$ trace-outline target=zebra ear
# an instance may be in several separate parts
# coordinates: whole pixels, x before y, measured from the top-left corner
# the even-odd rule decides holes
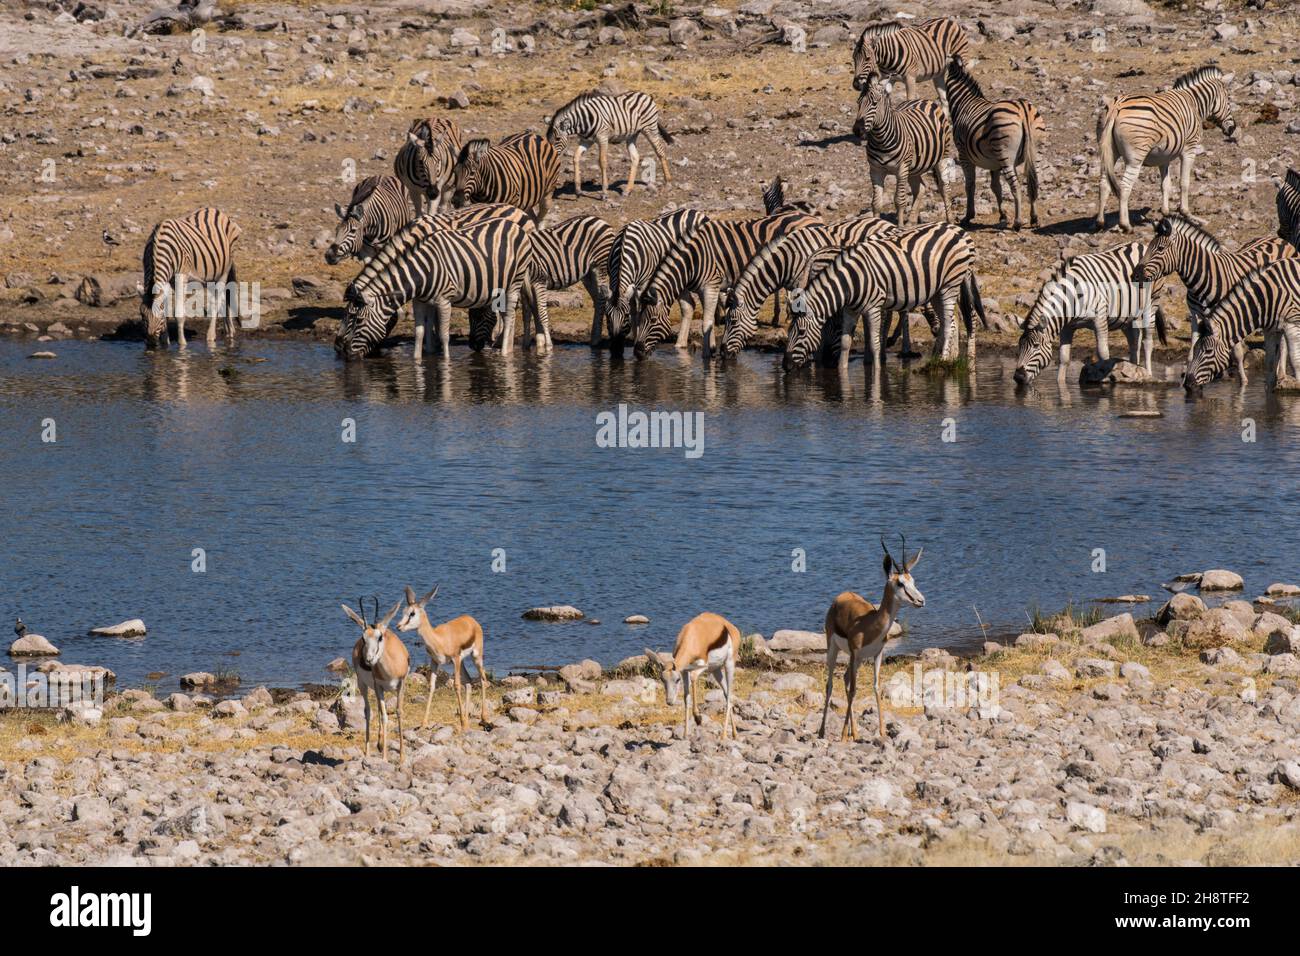
[[[1165,237],[1171,235],[1172,227],[1170,220],[1167,218],[1162,218],[1155,224],[1155,235]]]
[[[1208,338],[1214,336],[1214,330],[1212,325],[1206,320],[1202,320],[1198,327],[1198,335],[1203,338]]]
[[[346,218],[346,210],[337,201],[334,205],[334,209],[338,218],[342,220]]]

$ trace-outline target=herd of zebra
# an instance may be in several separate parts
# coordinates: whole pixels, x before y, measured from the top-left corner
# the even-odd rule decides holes
[[[1022,228],[1022,179],[1032,228],[1039,226],[1036,151],[1047,129],[1040,111],[1025,99],[989,100],[970,71],[966,32],[949,18],[869,25],[853,49],[853,88],[859,92],[854,131],[866,148],[871,186],[870,211],[828,222],[807,203],[789,202],[781,176],[763,189],[763,215],[711,214],[684,207],[616,228],[594,214],[543,224],[561,178],[561,158],[572,143],[574,197],[583,195],[582,156],[593,144],[598,148],[602,199],[608,190],[607,148],[625,143],[630,163],[624,194],[632,192],[638,176],[672,183],[667,147],[673,143],[653,99],[645,93],[584,92],[554,113],[545,133],[464,140],[454,120],[434,116],[413,121],[395,157],[393,175],[374,175],[357,184],[346,207],[335,204],[338,222],[324,259],[332,265],[356,258],[363,267],[346,289],[346,311],[334,344],[339,356],[355,360],[377,352],[411,302],[416,359],[425,355],[427,333],[448,356],[451,309],[468,310],[470,347],[513,350],[515,314],[522,309],[524,342],[542,352],[552,348],[546,293],[582,283],[593,303],[590,343],[621,353],[630,339],[639,359],[672,337],[672,305],[681,309],[676,345],[687,347],[695,304],[701,305],[702,357],[733,356],[756,334],[762,304],[774,297],[773,324],[781,324],[780,293],[785,290],[788,327],[783,366],[790,371],[813,359],[845,367],[859,320],[864,330],[864,359],[874,371],[901,334],[903,354],[912,355],[907,312],[922,309],[934,334],[933,358],[973,357],[976,316],[987,327],[977,279],[974,245],[964,229],[952,223],[941,166],[953,146],[966,183],[965,226],[974,219],[976,170],[988,169],[1002,227]],[[1165,341],[1166,320],[1154,298],[1165,278],[1176,273],[1186,287],[1193,342],[1183,384],[1196,389],[1235,365],[1243,383],[1245,338],[1264,331],[1271,384],[1300,362],[1300,175],[1290,170],[1278,193],[1279,232],[1228,251],[1190,214],[1190,169],[1203,127],[1214,123],[1230,138],[1236,131],[1221,70],[1206,65],[1179,77],[1169,91],[1107,98],[1096,128],[1102,165],[1096,224],[1103,227],[1110,193],[1118,194],[1120,230],[1131,231],[1128,198],[1143,166],[1161,170],[1162,212],[1153,239],[1062,260],[1023,320],[1015,382],[1027,385],[1057,356],[1063,376],[1076,329],[1094,329],[1101,359],[1108,358],[1107,333],[1124,330],[1132,361],[1151,369],[1151,328]],[[238,227],[220,210],[205,209],[157,225],[146,244],[141,312],[149,345],[167,342],[167,312],[159,292],[184,279],[232,283]],[[926,175],[937,189],[942,221],[920,223],[918,198]],[[1169,166],[1180,160],[1180,212],[1169,213]],[[895,220],[882,219],[885,177],[895,176]],[[233,334],[229,303],[216,298],[207,336],[213,342],[220,312]],[[933,80],[939,100],[914,99],[917,80]],[[645,136],[658,162],[643,169],[636,143]],[[891,82],[905,83],[907,101],[894,103]],[[1004,210],[1003,178],[1013,195],[1013,219]],[[714,345],[714,323],[722,322],[720,349]]]

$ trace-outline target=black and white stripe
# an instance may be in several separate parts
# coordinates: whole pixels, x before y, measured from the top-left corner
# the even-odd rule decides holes
[[[487,138],[471,139],[462,148],[452,175],[453,204],[460,207],[470,203],[507,203],[531,212],[539,222],[544,219],[559,179],[560,167],[558,155],[545,138],[526,132],[509,136],[493,147]]]
[[[163,220],[154,227],[144,247],[142,298],[139,314],[145,326],[147,348],[169,344],[167,319],[176,317],[178,346],[186,346],[183,306],[178,309],[177,286],[183,291],[189,281],[235,284],[234,246],[242,230],[220,209],[206,207],[180,218]],[[207,340],[210,345],[215,342],[217,317],[224,316],[227,334],[235,335],[235,311],[231,296],[224,293],[214,296],[204,295],[210,317]]]
[[[793,212],[758,219],[712,220],[701,225],[690,239],[675,246],[661,261],[642,296],[640,310],[633,325],[635,352],[638,358],[644,358],[672,333],[669,318],[671,304],[691,292],[702,300],[702,349],[705,362],[711,359],[713,320],[722,292],[734,284],[749,261],[765,243],[782,234],[821,222],[816,218]]]
[[[854,329],[862,316],[871,368],[880,367],[884,336],[882,315],[890,311],[905,312],[929,304],[937,317],[938,330],[933,355],[948,361],[956,357],[958,345],[957,314],[959,310],[967,332],[966,357],[974,362],[974,314],[986,323],[975,273],[974,245],[963,229],[947,224],[932,224],[889,235],[874,235],[841,251],[829,265],[813,277],[801,295],[790,295],[791,324],[783,364],[788,371],[802,366],[818,351],[828,364],[838,353],[838,365],[846,368]]]
[[[466,210],[473,222],[457,222],[454,216],[424,216],[412,222],[367,264],[346,291],[347,311],[334,345],[337,354],[348,359],[361,358],[373,352],[393,328],[402,305],[415,301],[415,358],[423,356],[424,331],[432,318],[443,356],[448,354],[450,317],[452,307],[470,309],[470,345],[477,351],[496,339],[501,328],[508,330],[522,291],[526,301],[534,297],[530,235],[534,228],[528,214],[516,208],[499,206]],[[503,352],[512,338],[507,332],[503,338]],[[501,210],[505,215],[490,215]]]
[[[450,181],[457,157],[462,147],[462,138],[459,126],[455,121],[439,117],[432,117],[414,121],[407,132],[407,138],[394,159],[394,174],[404,186],[416,215],[421,215],[427,202],[431,212],[437,212],[440,207],[443,191]]]
[[[346,209],[336,202],[334,209],[340,221],[335,230],[333,241],[324,254],[325,261],[334,266],[347,258],[356,258],[364,262],[369,260],[385,245],[412,219],[411,210],[406,193],[400,181],[394,176],[373,176],[361,181],[355,188]]]
[[[933,80],[940,103],[947,104],[944,69],[949,59],[954,56],[967,57],[968,40],[964,29],[953,20],[945,18],[926,18],[911,26],[891,22],[869,24],[860,34],[853,51],[853,89],[862,90],[873,73],[883,80],[900,76],[904,78],[907,100],[915,99],[916,80]]]
[[[1265,265],[1246,274],[1201,322],[1199,336],[1184,376],[1183,385],[1190,392],[1196,392],[1225,371],[1237,346],[1253,331],[1262,330],[1270,344],[1269,368],[1269,389],[1276,386],[1281,360],[1281,349],[1285,348],[1292,368],[1300,368],[1300,258],[1285,258]]]
[[[840,250],[873,235],[898,235],[898,229],[888,221],[867,215],[862,215],[828,225],[812,225],[782,235],[765,244],[751,259],[726,297],[723,319],[725,325],[722,352],[731,357],[746,346],[757,330],[759,310],[765,300],[782,290],[797,290],[805,287],[811,277],[835,259]]]
[[[865,141],[872,185],[871,214],[880,215],[884,202],[883,184],[887,175],[896,175],[895,199],[898,226],[905,226],[911,221],[913,207],[920,191],[922,174],[929,172],[938,191],[945,223],[950,219],[941,165],[951,139],[951,127],[943,109],[933,100],[909,101],[895,108],[878,78],[869,77],[859,96],[854,134]]]
[[[1155,166],[1161,170],[1162,214],[1169,214],[1169,167],[1174,159],[1180,160],[1180,210],[1190,217],[1190,190],[1192,162],[1206,121],[1217,125],[1231,138],[1237,125],[1230,114],[1227,87],[1217,66],[1206,66],[1191,71],[1178,78],[1172,89],[1152,94],[1122,95],[1107,99],[1098,121],[1097,134],[1101,157],[1100,192],[1095,226],[1103,228],[1107,201],[1113,189],[1119,196],[1119,228],[1130,232],[1129,198],[1143,166]],[[1121,178],[1116,178],[1116,163],[1121,158],[1126,164]]]
[[[1006,177],[1014,202],[1014,229],[1022,228],[1020,182],[1016,168],[1023,165],[1029,203],[1031,228],[1039,225],[1036,207],[1039,189],[1035,158],[1036,140],[1045,136],[1045,124],[1037,109],[1026,99],[990,101],[984,95],[977,81],[966,69],[962,57],[953,57],[947,68],[946,79],[953,133],[958,159],[964,173],[966,192],[966,212],[963,223],[969,223],[975,219],[975,189],[976,167],[989,170],[991,187],[997,200],[1000,225],[1006,225],[1001,178]]]
[[[782,176],[778,175],[768,183],[764,184],[760,183],[763,203],[765,214],[770,216],[782,212],[801,212],[809,214],[816,214],[812,204],[802,200],[789,200],[786,195],[789,184]]]
[[[1103,361],[1109,359],[1109,331],[1122,328],[1129,343],[1130,361],[1151,371],[1152,343],[1149,332],[1152,318],[1162,343],[1166,341],[1164,314],[1154,301],[1162,286],[1163,278],[1150,283],[1134,281],[1134,273],[1145,249],[1141,242],[1133,242],[1101,252],[1075,256],[1062,262],[1042,288],[1022,324],[1014,379],[1018,385],[1028,384],[1051,362],[1054,346],[1059,346],[1059,377],[1063,377],[1068,366],[1073,335],[1080,328],[1092,328],[1096,337],[1098,354]],[[1139,357],[1144,345],[1145,357]]]
[[[1279,223],[1278,236],[1300,249],[1300,173],[1293,169],[1288,168],[1285,178],[1279,185],[1276,202]]]
[[[592,91],[579,95],[555,112],[549,124],[546,138],[558,155],[563,155],[570,139],[577,139],[573,160],[574,194],[579,197],[582,192],[581,157],[593,143],[597,145],[601,175],[601,199],[607,198],[608,186],[607,150],[610,143],[626,143],[629,159],[629,171],[623,195],[629,194],[635,186],[639,165],[638,139],[644,135],[653,149],[665,183],[671,183],[671,173],[665,144],[672,144],[673,138],[663,126],[658,106],[649,94],[634,91],[620,94],[608,94]]]
[[[706,214],[688,207],[669,212],[650,220],[632,220],[616,233],[609,260],[610,296],[607,312],[612,351],[621,349],[626,338],[631,332],[633,318],[640,309],[641,295],[661,262],[671,249],[689,240],[702,225],[709,221]],[[686,348],[692,307],[690,293],[685,293],[678,299],[682,320],[676,347]]]
[[[534,233],[532,237],[534,272],[545,290],[563,290],[581,281],[594,304],[590,343],[593,348],[599,344],[602,322],[610,295],[609,258],[615,239],[615,230],[604,220],[594,216],[576,216]],[[543,293],[539,298],[539,308],[544,310],[546,297]]]

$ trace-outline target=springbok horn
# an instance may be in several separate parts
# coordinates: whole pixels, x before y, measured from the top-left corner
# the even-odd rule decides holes
[[[358,605],[363,624],[365,624],[366,620],[366,615],[364,603],[364,598],[360,598],[358,601]]]
[[[907,556],[907,552],[905,539],[905,535],[900,532],[900,536],[901,540],[904,565],[904,569],[906,569]]]
[[[883,549],[886,556],[890,558],[891,562],[892,563],[896,564],[893,559],[885,543],[883,535],[881,535],[880,540]]]

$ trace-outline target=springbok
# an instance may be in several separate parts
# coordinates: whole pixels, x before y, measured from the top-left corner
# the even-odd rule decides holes
[[[698,615],[681,628],[678,634],[671,661],[667,663],[655,652],[647,648],[644,653],[664,684],[666,704],[673,707],[684,683],[684,737],[689,740],[691,715],[697,724],[702,723],[697,700],[693,693],[693,677],[698,671],[707,670],[722,687],[726,700],[723,724],[723,737],[730,728],[731,737],[736,738],[736,730],[732,714],[735,662],[739,652],[740,630],[720,615],[706,612]]]
[[[362,628],[362,636],[354,645],[352,657],[353,668],[363,696],[365,720],[365,738],[364,755],[369,756],[370,745],[371,711],[368,689],[374,691],[380,714],[380,755],[387,761],[387,741],[388,719],[384,696],[385,691],[396,691],[399,746],[399,764],[404,761],[404,748],[402,718],[402,699],[405,681],[409,673],[409,655],[403,642],[387,627],[402,605],[400,599],[382,620],[378,619],[379,604],[375,597],[375,622],[367,623],[364,616],[364,601],[358,602],[363,612],[360,616],[345,604],[341,606],[346,615]]]
[[[451,662],[462,732],[468,728],[466,704],[472,696],[472,686],[468,688],[462,701],[462,675],[464,657],[472,655],[479,677],[481,693],[481,721],[487,722],[486,693],[486,676],[483,660],[483,632],[481,626],[472,616],[462,615],[435,627],[431,625],[425,607],[436,595],[438,590],[436,586],[419,600],[411,587],[405,588],[407,606],[398,627],[399,632],[408,632],[416,628],[431,658],[430,686],[421,730],[427,726],[439,667]]]
[[[881,542],[885,555],[883,564],[886,580],[883,597],[878,608],[855,592],[846,591],[837,596],[826,615],[825,630],[827,641],[827,676],[825,700],[819,736],[824,739],[838,653],[845,651],[850,656],[844,678],[847,700],[845,722],[840,739],[857,739],[853,708],[858,668],[868,657],[873,658],[873,686],[880,738],[885,736],[880,683],[880,669],[889,632],[900,606],[900,599],[916,607],[923,607],[926,600],[916,587],[910,570],[920,561],[923,548],[908,562],[906,556],[905,536],[902,540],[904,564],[892,559],[882,536]]]

